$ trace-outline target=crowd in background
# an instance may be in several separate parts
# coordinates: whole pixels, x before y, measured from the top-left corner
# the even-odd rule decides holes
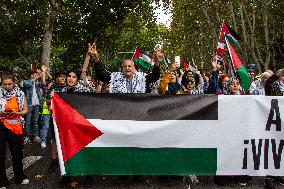
[[[32,144],[33,142],[40,143],[42,148],[46,148],[47,145],[51,145],[51,163],[49,168],[49,172],[53,172],[57,170],[58,164],[52,118],[51,101],[54,92],[63,92],[68,93],[81,92],[104,93],[149,93],[167,95],[175,95],[179,94],[188,95],[217,94],[215,95],[256,95],[283,96],[284,92],[284,68],[280,69],[275,72],[268,70],[262,73],[254,74],[250,73],[251,85],[248,91],[244,91],[240,79],[235,75],[224,73],[224,65],[217,61],[212,61],[212,70],[207,70],[208,75],[194,63],[193,65],[194,69],[186,68],[180,68],[176,62],[169,65],[161,65],[165,58],[163,53],[159,51],[154,52],[152,58],[152,65],[150,71],[146,73],[139,72],[139,66],[129,59],[123,60],[120,72],[109,72],[100,62],[98,53],[96,48],[96,44],[89,44],[89,46],[82,68],[79,72],[77,70],[63,71],[58,70],[53,77],[48,72],[44,65],[40,69],[30,71],[29,79],[25,80],[14,77],[13,73],[8,72],[2,72],[1,77],[0,97],[1,101],[0,114],[1,119],[0,132],[0,146],[1,150],[0,155],[0,189],[8,187],[9,183],[5,173],[6,141],[8,142],[13,158],[14,172],[16,172],[17,183],[22,184],[28,184],[28,179],[23,173],[21,166],[19,162],[23,155],[16,152],[22,151],[23,147],[21,143],[25,145]],[[13,125],[3,123],[8,120],[17,120],[21,118],[21,123],[23,127],[23,132],[16,132],[12,129]],[[96,79],[86,74],[90,64],[92,64],[95,72]],[[7,109],[7,104],[13,104],[12,100],[17,100],[13,103],[19,106],[15,109]],[[216,184],[222,185],[226,178],[216,177]],[[237,181],[245,186],[247,179],[241,178]],[[51,143],[47,140],[48,132],[51,132]],[[277,181],[284,183],[280,178],[273,178]],[[17,138],[17,140],[12,141],[8,138]],[[23,136],[23,140],[19,140],[19,136]],[[67,183],[69,179],[64,178]]]

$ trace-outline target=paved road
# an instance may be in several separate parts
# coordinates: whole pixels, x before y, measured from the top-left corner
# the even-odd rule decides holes
[[[30,178],[30,184],[25,186],[21,186],[13,184],[13,178],[11,181],[12,183],[10,188],[14,189],[18,188],[27,189],[40,189],[59,188],[58,184],[57,184],[61,177],[59,171],[50,175],[46,170],[49,165],[50,161],[50,146],[42,150],[39,143],[31,144],[25,145],[25,157],[32,156],[38,157],[42,156],[42,158],[37,161],[25,170],[26,175]],[[115,189],[188,189],[188,184],[186,179],[181,180],[177,180],[169,182],[164,182],[160,181],[158,177],[141,177],[140,181],[138,182],[129,181],[119,185],[116,181],[117,177],[111,176],[95,176],[95,182],[90,186],[77,185],[76,188],[82,188]],[[263,185],[264,177],[255,177],[248,185],[244,187],[234,184],[227,186],[216,186],[213,182],[213,177],[199,177],[200,184],[196,184],[191,188],[198,189],[213,189],[217,188],[226,189],[240,189],[238,188],[247,189],[264,189]],[[11,165],[11,158],[9,155],[6,162],[7,170]],[[276,185],[276,189],[284,189],[284,186]],[[71,186],[64,188],[72,188]],[[77,179],[80,181],[81,178]]]

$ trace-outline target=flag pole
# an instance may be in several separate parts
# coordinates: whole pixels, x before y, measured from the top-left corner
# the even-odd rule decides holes
[[[229,65],[231,69],[230,70],[231,75],[235,77],[236,77],[236,74],[234,68],[233,61],[231,55],[231,51],[228,44],[229,43],[227,38],[225,34],[225,39],[229,54],[230,60],[230,64]]]
[[[229,42],[226,36],[225,37],[226,43],[228,48],[230,59],[231,65],[232,69],[231,67],[232,72],[234,75],[234,77],[237,77],[237,75],[234,69],[233,61],[231,53],[231,50],[228,44]],[[242,93],[243,91],[245,93],[242,83],[242,81],[240,77],[240,75],[238,79],[242,89]]]

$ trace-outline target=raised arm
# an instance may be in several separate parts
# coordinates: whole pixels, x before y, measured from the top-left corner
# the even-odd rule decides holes
[[[87,74],[86,74],[88,66],[89,66],[90,59],[91,57],[91,53],[92,55],[93,57],[94,55],[94,60],[98,60],[97,61],[99,60],[98,55],[98,53],[96,52],[92,52],[93,50],[92,49],[94,45],[95,50],[93,51],[96,51],[96,49],[95,44],[92,44],[92,46],[89,42],[88,46],[88,50],[85,57],[83,65],[81,72],[81,80],[84,80],[82,81],[87,82],[87,77],[86,79]]]
[[[89,62],[88,65],[90,62],[94,64],[94,69],[97,76],[100,81],[105,82],[109,82],[111,78],[110,74],[112,73],[108,72],[102,64],[100,64],[99,59],[99,55],[97,51],[96,45],[94,42],[89,48],[88,52],[90,56]]]
[[[146,83],[149,84],[157,81],[158,79],[159,81],[160,75],[160,62],[163,61],[164,61],[164,54],[162,52],[158,51],[159,52],[155,52],[152,60],[154,62],[154,66],[152,72],[146,76]]]
[[[218,86],[218,78],[220,66],[215,60],[213,63],[212,61],[212,70],[210,82],[209,81],[208,93],[212,94],[216,94]]]

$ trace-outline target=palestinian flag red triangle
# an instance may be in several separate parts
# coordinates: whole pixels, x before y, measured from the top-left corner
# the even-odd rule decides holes
[[[86,146],[94,140],[103,134],[103,133],[88,121],[79,113],[67,103],[60,97],[56,93],[53,97],[53,105],[52,109],[54,118],[57,126],[63,157],[63,161],[66,162],[80,151]]]

